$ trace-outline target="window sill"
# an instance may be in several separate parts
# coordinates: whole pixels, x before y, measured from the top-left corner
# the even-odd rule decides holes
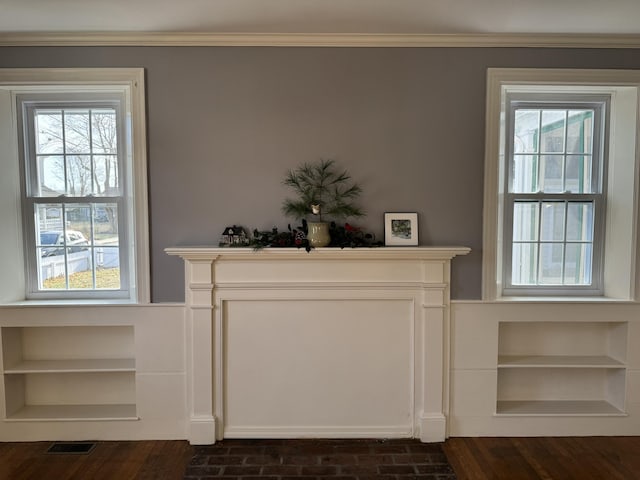
[[[637,301],[630,299],[624,299],[602,296],[506,296],[490,300],[486,300],[485,303],[609,303],[622,304],[626,303],[631,304],[637,304]]]
[[[1,303],[0,308],[33,307],[65,307],[76,306],[80,307],[85,306],[123,306],[142,305],[142,303],[128,299],[82,299],[54,300],[48,299],[46,300],[26,300]]]

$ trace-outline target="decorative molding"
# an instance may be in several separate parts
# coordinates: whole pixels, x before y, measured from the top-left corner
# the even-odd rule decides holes
[[[280,290],[284,289],[289,290],[334,290],[347,288],[351,290],[400,290],[404,291],[414,289],[427,289],[440,290],[445,288],[447,284],[436,284],[424,282],[345,282],[341,281],[331,282],[320,282],[301,281],[297,282],[232,282],[216,283],[215,288],[221,290]]]
[[[436,47],[479,48],[506,48],[640,48],[640,35],[562,34],[372,34],[338,34],[318,33],[314,34],[294,33],[228,33],[188,32],[9,32],[0,34],[0,46],[165,46],[286,47],[401,47],[427,48]]]
[[[166,253],[182,257],[186,263],[185,297],[187,397],[191,418],[211,416],[216,419],[215,438],[330,436],[334,437],[417,436],[428,441],[443,441],[446,436],[446,416],[448,412],[448,371],[449,311],[450,259],[470,252],[467,247],[397,247],[350,249],[322,248],[309,251],[293,248],[269,248],[258,251],[248,248],[177,247],[165,249]],[[297,405],[307,406],[307,412],[289,412],[269,403],[266,409],[246,391],[254,380],[236,360],[259,362],[265,372],[275,372],[273,386],[287,385],[287,379],[278,367],[280,359],[256,351],[256,344],[246,343],[247,322],[257,318],[260,328],[260,345],[276,351],[282,349],[307,368],[314,385],[321,380],[333,385],[318,351],[327,351],[341,335],[351,335],[352,339],[369,336],[381,345],[388,339],[387,321],[404,325],[388,349],[393,353],[393,377],[406,379],[384,394],[395,401],[388,415],[376,406],[364,408],[356,390],[343,405],[330,407],[324,416],[313,415],[317,408],[298,386],[281,395],[294,395]],[[332,308],[335,335],[312,340],[309,352],[304,354],[280,340],[290,334],[288,327],[296,324],[302,311],[309,321],[330,324],[322,309],[317,308],[323,301]],[[377,368],[359,366],[349,374],[383,391],[377,380],[381,374],[380,363]],[[357,424],[334,424],[345,418],[345,412],[363,410]],[[212,308],[209,312],[203,295],[213,283]],[[364,365],[380,360],[379,353],[370,349],[363,354],[373,356]],[[202,435],[192,429],[189,441],[201,442]],[[369,326],[364,330],[358,318],[365,314]],[[256,409],[263,424],[255,426]],[[335,348],[343,348],[345,344],[338,341]],[[408,425],[398,425],[406,418]],[[383,359],[384,369],[390,366]]]
[[[225,438],[240,438],[244,439],[251,438],[404,438],[411,437],[412,431],[401,424],[395,427],[379,426],[355,426],[351,427],[339,426],[332,427],[320,426],[278,426],[234,427],[226,428],[224,434]]]
[[[131,159],[132,191],[126,193],[131,197],[130,209],[132,217],[127,226],[127,235],[135,237],[134,247],[130,249],[130,269],[135,269],[135,282],[130,286],[128,298],[123,300],[144,304],[150,303],[150,264],[149,249],[146,134],[145,79],[143,68],[0,68],[0,89],[15,93],[55,91],[66,92],[96,91],[122,93],[125,97],[125,109],[128,113],[125,128],[128,132],[130,144],[127,148],[127,154]]]
[[[214,284],[212,283],[204,283],[190,282],[189,285],[189,289],[191,290],[206,291],[210,291],[214,288]]]
[[[505,168],[505,163],[501,136],[505,92],[567,91],[608,94],[612,95],[611,114],[612,133],[628,128],[618,141],[614,135],[609,138],[611,152],[615,151],[617,155],[610,155],[610,167],[607,204],[607,246],[604,251],[605,259],[604,297],[599,297],[605,301],[614,300],[633,301],[638,282],[636,267],[640,262],[640,245],[637,241],[638,203],[638,187],[634,186],[633,194],[624,193],[630,187],[618,187],[618,183],[612,184],[613,179],[637,178],[640,162],[637,146],[637,138],[631,139],[636,125],[636,112],[625,114],[624,109],[615,105],[635,105],[636,110],[640,108],[637,100],[640,89],[640,72],[636,70],[610,69],[555,69],[533,68],[489,68],[487,72],[485,131],[485,165],[484,178],[482,300],[487,301],[502,300],[501,272],[503,231],[502,227]],[[626,248],[611,248],[612,232],[624,227],[625,223],[632,225],[633,230],[630,235],[617,235],[618,238],[632,238],[628,258],[624,258]],[[635,95],[634,100],[630,101],[621,95],[627,87],[633,88]],[[632,214],[625,212],[621,205],[632,205]],[[504,300],[519,301],[522,297]],[[615,218],[626,219],[617,222]],[[548,301],[548,296],[540,300]],[[607,279],[607,271],[611,272]]]

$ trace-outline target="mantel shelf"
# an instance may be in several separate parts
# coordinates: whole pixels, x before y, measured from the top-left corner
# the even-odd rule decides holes
[[[271,247],[258,250],[251,248],[226,248],[203,246],[166,247],[165,251],[168,255],[179,256],[187,260],[199,260],[216,259],[220,257],[238,260],[271,260],[276,259],[289,260],[293,259],[304,260],[314,260],[333,259],[342,260],[355,259],[424,260],[451,260],[454,256],[466,255],[470,252],[470,248],[453,246],[431,247],[382,247],[360,248],[315,248],[309,252],[301,248],[275,248]]]

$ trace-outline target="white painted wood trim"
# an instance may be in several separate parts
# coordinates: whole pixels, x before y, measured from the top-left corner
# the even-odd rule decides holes
[[[162,32],[161,32],[12,32],[0,34],[0,46],[254,46],[277,47],[392,47],[435,48],[440,47],[475,48],[517,48],[640,48],[640,35],[550,34],[350,34],[263,33]]]
[[[282,427],[278,426],[260,427],[241,427],[229,428],[225,430],[225,438],[327,438],[406,438],[411,436],[412,432],[401,425],[396,427],[375,426],[367,427],[346,427],[342,426],[328,427],[311,426],[293,427]]]
[[[247,248],[177,247],[166,249],[167,254],[181,256],[186,263],[185,278],[187,401],[191,443],[212,443],[225,437],[376,436],[415,436],[426,441],[443,441],[447,434],[447,416],[449,412],[449,341],[450,337],[449,306],[450,261],[454,256],[467,254],[470,249],[463,247],[374,248],[368,249],[316,249],[309,252],[295,248],[254,250]],[[410,372],[410,386],[408,411],[413,418],[408,425],[373,423],[362,425],[309,425],[305,424],[281,425],[226,424],[228,411],[225,372],[225,315],[227,302],[315,302],[323,300],[349,302],[368,300],[387,301],[408,300],[411,304],[409,344]],[[369,275],[380,270],[385,274],[374,281],[367,281]]]
[[[628,302],[501,302],[455,301],[451,303],[452,318],[451,411],[448,419],[449,436],[557,436],[638,435],[640,431],[639,375],[640,351],[633,346],[638,344],[640,304]],[[520,398],[499,399],[499,373],[504,370],[511,370],[511,379],[527,375],[529,370],[544,371],[549,378],[539,375],[537,385],[525,384],[525,394]],[[508,355],[518,355],[512,349],[517,343],[524,348],[543,348],[543,354],[517,367],[514,362],[504,364],[505,357],[499,355],[501,348]],[[554,398],[554,389],[548,388],[554,376],[574,388],[575,398]],[[517,322],[528,322],[531,334],[505,335],[499,340],[500,326],[509,323],[513,328]],[[627,368],[624,382],[617,375],[617,385],[602,383],[609,373],[623,372]],[[610,393],[588,399],[586,393],[596,384]],[[517,407],[517,403],[503,404],[497,410],[497,401],[527,401],[519,404],[521,411],[506,411],[505,407]],[[558,324],[564,324],[566,328],[558,330]],[[535,396],[546,388],[545,395]]]
[[[166,248],[165,252],[169,255],[179,256],[189,261],[204,260],[215,260],[222,255],[227,259],[252,261],[260,259],[283,260],[327,260],[331,259],[336,260],[368,259],[383,260],[449,260],[456,256],[469,254],[470,248],[466,247],[390,247],[368,248],[319,248],[313,249],[309,252],[303,249],[293,248],[268,248],[257,250],[250,248],[221,248],[202,246],[195,246],[191,247],[176,247]]]
[[[526,68],[489,68],[487,72],[484,192],[483,217],[483,256],[482,297],[484,301],[504,300],[509,301],[519,301],[519,298],[501,297],[500,269],[502,234],[501,225],[504,167],[501,157],[501,144],[505,140],[500,138],[503,89],[507,88],[511,91],[529,91],[552,87],[578,89],[582,92],[615,92],[616,87],[631,87],[640,91],[640,72],[632,70],[608,69],[548,69]],[[636,240],[638,227],[638,204],[639,188],[636,183],[633,194],[633,212],[629,220],[633,223],[633,250],[629,275],[631,279],[627,294],[619,296],[623,300],[631,300],[637,292],[638,284],[636,267],[640,260],[639,246]],[[633,171],[637,174],[640,164],[640,136],[636,135],[633,163]],[[605,281],[605,294],[610,295]],[[627,201],[626,197],[617,201]]]
[[[496,299],[498,290],[497,281],[498,275],[497,260],[498,256],[499,222],[499,190],[500,134],[501,90],[500,73],[490,68],[487,73],[486,114],[485,151],[483,218],[483,257],[482,280],[482,299]]]
[[[0,70],[0,86],[15,91],[43,90],[41,88],[67,90],[71,85],[74,89],[91,91],[93,89],[114,89],[125,90],[127,108],[131,113],[131,140],[133,161],[131,170],[133,174],[134,218],[131,224],[133,230],[132,234],[135,238],[135,248],[131,250],[135,258],[136,279],[135,284],[131,286],[131,300],[141,304],[150,303],[150,274],[147,167],[145,88],[144,69],[140,68],[7,68]]]
[[[146,127],[145,88],[144,69],[137,68],[135,69],[121,69],[131,76],[129,92],[131,97],[132,126],[133,182],[134,191],[135,237],[135,249],[136,277],[134,297],[138,303],[147,303],[151,302],[150,289],[150,256],[148,203],[147,168],[147,146]],[[101,69],[103,73],[112,69]]]

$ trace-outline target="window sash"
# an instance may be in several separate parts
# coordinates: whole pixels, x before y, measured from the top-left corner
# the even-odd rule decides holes
[[[129,245],[127,197],[123,194],[127,189],[127,171],[124,164],[124,155],[126,151],[125,121],[123,105],[125,100],[119,95],[92,95],[86,99],[80,98],[78,94],[65,94],[62,100],[45,100],[27,95],[17,98],[22,107],[18,109],[22,114],[20,118],[23,128],[24,158],[22,164],[22,169],[25,188],[23,192],[23,220],[25,244],[25,261],[27,268],[27,299],[54,299],[126,298],[130,296],[130,258]],[[102,108],[114,109],[116,113],[118,189],[109,195],[95,195],[91,193],[84,195],[69,195],[47,196],[41,195],[38,174],[38,156],[36,147],[35,122],[35,114],[40,109],[72,110],[79,109],[100,109]],[[36,237],[37,230],[35,208],[41,204],[90,205],[115,204],[117,208],[118,252],[120,287],[116,289],[89,288],[85,289],[45,289],[40,287],[40,259],[37,245],[41,242]],[[96,257],[92,255],[91,268],[94,286],[97,265],[92,261]],[[65,276],[67,273],[67,248],[64,252],[65,266]],[[92,240],[92,248],[96,248]],[[68,275],[66,283],[68,288]]]
[[[526,296],[549,295],[598,295],[603,293],[604,214],[605,210],[606,160],[604,153],[607,138],[605,129],[608,101],[606,96],[565,95],[508,94],[505,123],[505,169],[503,249],[502,275],[503,283],[503,295],[511,296],[518,295]],[[522,109],[541,110],[594,110],[593,135],[591,150],[591,174],[589,192],[574,193],[567,191],[555,193],[545,192],[538,188],[529,193],[514,193],[514,164],[516,157],[514,142],[515,132],[515,112]],[[573,202],[592,205],[593,223],[590,282],[586,284],[565,284],[566,252],[568,246],[579,242],[566,241],[566,223],[562,240],[543,241],[540,236],[540,231],[534,242],[518,241],[514,240],[514,213],[515,205],[520,202],[529,202],[540,205],[544,204],[565,203],[565,223],[568,205]],[[519,244],[528,244],[534,246],[537,250],[534,260],[536,264],[535,281],[523,284],[516,284],[513,277],[514,247]],[[559,245],[562,249],[560,284],[546,284],[541,281],[540,270],[541,258],[540,253],[542,245]],[[566,186],[566,159],[571,155],[567,151],[568,124],[565,123],[563,149],[556,154],[563,156],[562,185]],[[534,155],[540,156],[544,154],[540,138]],[[539,229],[543,212],[538,212],[538,223]],[[537,136],[542,137],[541,119]],[[540,170],[538,170],[537,186],[540,187]]]
[[[504,292],[508,295],[550,295],[578,293],[582,294],[589,293],[598,294],[601,289],[602,264],[601,245],[603,244],[601,223],[604,206],[604,196],[600,194],[507,194],[505,204],[505,236],[504,267],[503,277],[505,284]],[[568,283],[565,269],[569,264],[566,258],[567,247],[583,245],[591,248],[590,263],[589,283]],[[536,250],[534,256],[535,265],[534,283],[516,283],[513,277],[514,263],[514,249],[515,245],[532,245]],[[535,235],[529,239],[514,239],[515,205],[520,203],[538,205]],[[562,248],[560,282],[544,282],[540,272],[542,261],[540,252],[544,245],[556,245]],[[569,207],[573,205],[591,205],[592,212],[591,216],[592,224],[591,231],[583,238],[571,238],[568,232]],[[558,235],[553,238],[543,236],[542,228],[542,207],[554,204],[563,206],[562,228]]]

